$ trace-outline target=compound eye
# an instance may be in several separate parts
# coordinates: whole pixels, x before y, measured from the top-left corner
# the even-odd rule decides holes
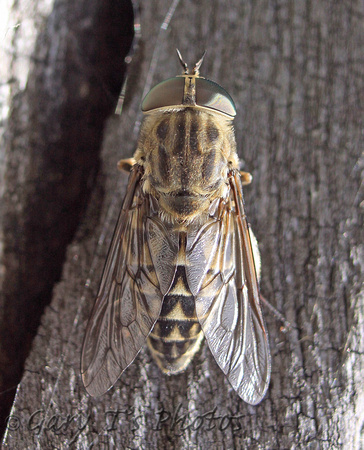
[[[164,108],[175,106],[183,106],[184,86],[184,77],[175,77],[166,80],[160,83],[153,87],[145,97],[142,103],[142,111],[147,112],[151,111],[155,109]]]
[[[234,118],[236,114],[236,110],[234,102],[230,95],[219,85],[213,81],[202,78],[196,78],[196,104],[201,107],[214,110],[229,116]]]
[[[158,84],[149,91],[142,103],[142,111],[146,113],[155,110],[172,108],[180,108],[184,106],[189,107],[197,107],[221,113],[230,118],[234,118],[236,114],[235,104],[231,97],[221,86],[214,82],[200,77],[186,75],[188,76],[181,76],[168,79]],[[185,83],[195,84],[195,88],[193,92],[193,97],[187,97]]]

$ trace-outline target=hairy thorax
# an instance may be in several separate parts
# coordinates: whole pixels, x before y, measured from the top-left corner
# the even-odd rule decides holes
[[[206,214],[213,199],[226,197],[228,190],[228,171],[239,166],[233,129],[230,120],[217,113],[210,113],[190,108],[184,108],[177,111],[160,112],[148,115],[144,120],[141,132],[141,136],[135,156],[136,162],[144,167],[143,192],[154,195],[158,200],[163,213],[173,221],[182,222],[189,222],[197,216]]]

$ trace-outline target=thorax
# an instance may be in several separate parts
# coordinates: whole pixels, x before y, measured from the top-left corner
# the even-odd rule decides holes
[[[166,112],[147,116],[143,124],[140,141],[135,156],[136,162],[144,166],[143,188],[145,192],[153,194],[158,200],[163,212],[179,221],[188,220],[206,211],[213,199],[226,196],[228,183],[227,178],[229,170],[237,167],[238,163],[234,133],[231,121],[218,114],[213,114],[197,110],[193,108],[184,108],[177,111]]]

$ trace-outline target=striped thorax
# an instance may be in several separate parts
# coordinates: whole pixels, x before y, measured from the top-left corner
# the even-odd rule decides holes
[[[198,216],[203,215],[208,209],[211,202],[216,198],[226,197],[228,189],[228,173],[232,168],[236,168],[238,163],[235,140],[231,120],[214,112],[208,112],[190,107],[185,107],[176,111],[169,109],[148,114],[144,121],[135,159],[145,170],[143,188],[146,193],[154,195],[159,201],[161,208],[171,221],[187,222]]]

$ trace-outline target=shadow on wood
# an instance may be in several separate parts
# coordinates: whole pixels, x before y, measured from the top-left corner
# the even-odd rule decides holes
[[[100,162],[99,155],[105,120],[114,111],[125,70],[124,58],[129,51],[133,35],[133,12],[130,2],[93,2],[57,4],[42,25],[32,29],[28,16],[24,12],[17,29],[7,30],[14,33],[8,74],[12,97],[4,142],[5,155],[2,182],[5,193],[2,205],[2,236],[3,240],[0,339],[1,426],[8,414],[17,384],[20,380],[25,360],[45,306],[50,302],[54,285],[60,278],[67,246],[72,239],[87,205],[94,185]],[[26,58],[29,72],[26,87],[21,90],[17,76],[17,65],[22,56],[16,52],[26,33],[37,33],[33,46]],[[11,19],[16,17],[16,11],[12,11]]]

